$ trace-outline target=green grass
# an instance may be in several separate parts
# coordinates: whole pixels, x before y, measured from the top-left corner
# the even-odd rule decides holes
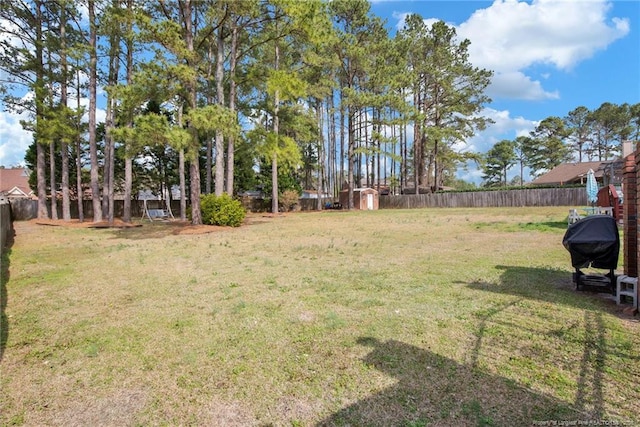
[[[322,212],[273,217],[252,216],[244,227],[196,235],[176,234],[175,224],[148,223],[130,230],[77,229],[18,223],[3,287],[6,294],[4,346],[0,363],[0,425],[254,425],[307,426],[311,425],[492,426],[532,425],[535,421],[614,421],[639,424],[640,323],[622,315],[611,299],[573,290],[569,255],[560,243],[566,227],[566,208],[524,208],[520,209],[436,209],[360,212]]]

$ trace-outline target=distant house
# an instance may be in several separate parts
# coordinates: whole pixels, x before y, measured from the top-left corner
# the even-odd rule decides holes
[[[560,164],[545,174],[537,178],[530,183],[533,185],[562,185],[585,184],[587,172],[591,169],[593,170],[597,181],[602,185],[608,184],[619,185],[622,180],[622,168],[623,164],[621,160],[615,160],[613,161],[600,161],[590,162],[568,163]]]
[[[24,168],[0,168],[0,194],[10,199],[34,199],[35,197],[34,193],[31,189],[28,182],[30,173],[28,169]]]
[[[312,190],[302,190],[300,197],[300,198],[305,199],[317,199],[318,197],[318,191],[316,190],[310,189]],[[323,198],[332,198],[331,194],[325,192],[321,194],[322,199]]]

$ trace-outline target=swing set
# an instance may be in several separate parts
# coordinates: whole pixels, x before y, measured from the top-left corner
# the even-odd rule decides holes
[[[147,219],[150,221],[161,221],[176,220],[172,212],[170,205],[167,200],[167,197],[159,197],[149,191],[142,192],[141,190],[139,197],[143,202],[143,212],[142,219]]]

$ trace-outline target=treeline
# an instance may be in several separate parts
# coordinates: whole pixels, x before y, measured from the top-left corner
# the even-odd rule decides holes
[[[211,193],[232,195],[259,187],[271,197],[273,212],[279,210],[279,199],[285,190],[312,189],[334,195],[347,183],[353,207],[353,187],[387,184],[395,189],[439,188],[453,181],[458,166],[480,155],[455,151],[458,146],[491,121],[480,114],[490,100],[484,93],[493,72],[475,67],[468,62],[469,40],[457,40],[455,30],[442,22],[427,26],[418,14],[407,17],[405,27],[391,37],[380,18],[372,15],[367,0],[158,0],[27,0],[0,3],[0,20],[5,37],[0,45],[3,105],[7,108],[31,113],[24,126],[33,132],[35,142],[25,161],[34,168],[40,218],[48,216],[47,204],[61,198],[63,219],[70,219],[70,203],[76,202],[82,220],[82,197],[92,198],[93,221],[113,221],[115,193],[125,195],[124,221],[131,219],[131,202],[143,188],[169,198],[174,187],[179,189],[183,220],[189,203],[192,224],[201,224],[200,195]]]
[[[621,154],[621,146],[624,141],[640,141],[640,103],[631,105],[627,104],[618,105],[606,102],[593,111],[581,105],[571,111],[563,118],[553,116],[542,120],[538,126],[526,136],[519,136],[513,140],[503,140],[495,144],[484,156],[483,171],[484,187],[506,186],[510,184],[520,185],[524,183],[524,168],[528,167],[532,175],[536,176],[551,169],[559,164],[571,161],[603,161],[610,160]],[[519,174],[509,183],[506,174],[514,167],[519,167]]]

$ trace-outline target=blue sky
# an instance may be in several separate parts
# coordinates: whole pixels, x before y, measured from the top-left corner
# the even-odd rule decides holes
[[[594,110],[604,102],[636,104],[640,101],[640,1],[568,0],[508,1],[402,0],[371,0],[372,13],[386,20],[390,31],[400,28],[407,13],[418,13],[427,21],[442,20],[455,27],[458,35],[471,41],[470,60],[474,65],[495,71],[493,81],[487,92],[493,100],[482,112],[496,123],[461,146],[458,149],[485,152],[496,142],[529,133],[543,119],[550,116],[563,116],[580,105]],[[11,166],[23,163],[25,150],[32,141],[31,135],[21,129],[20,116],[0,111],[0,165]],[[459,171],[459,177],[480,184],[481,170]],[[97,120],[103,120],[104,116],[102,110]]]
[[[563,117],[580,105],[594,110],[605,102],[634,104],[640,102],[640,1],[558,0],[518,1],[514,0],[480,1],[452,1],[420,0],[410,1],[372,0],[372,13],[386,20],[390,31],[400,28],[407,13],[417,13],[427,21],[442,20],[455,27],[458,35],[471,41],[470,60],[474,65],[495,71],[494,79],[487,92],[493,100],[483,113],[497,122],[459,148],[485,152],[496,142],[529,133],[543,119],[552,116]],[[470,181],[481,182],[481,170],[459,171],[459,176]],[[515,169],[509,177],[517,175]]]

